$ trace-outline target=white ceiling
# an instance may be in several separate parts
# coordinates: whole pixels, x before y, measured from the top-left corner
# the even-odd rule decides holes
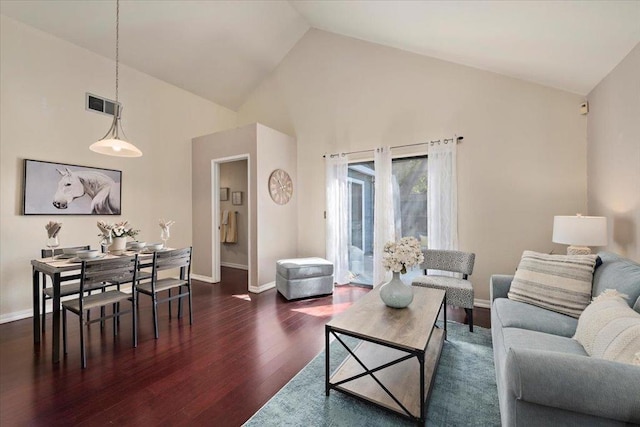
[[[612,70],[640,40],[640,1],[278,1],[262,1],[122,0],[120,8],[120,56],[122,63],[235,110],[279,63],[310,27],[348,36],[511,76],[584,95]],[[8,16],[107,57],[115,58],[115,1],[33,0],[0,0],[0,12]]]

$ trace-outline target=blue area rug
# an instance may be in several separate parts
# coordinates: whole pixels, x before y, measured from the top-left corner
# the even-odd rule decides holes
[[[444,344],[427,412],[427,426],[500,426],[500,419],[490,330],[476,326],[471,334],[467,325],[448,322],[448,339]],[[324,392],[324,372],[325,356],[323,351],[306,366],[247,422],[245,426],[397,426],[413,425],[410,420],[333,390],[327,398]],[[346,350],[335,340],[331,345],[331,371],[333,372],[346,356]],[[349,345],[354,344],[357,340],[352,340]]]

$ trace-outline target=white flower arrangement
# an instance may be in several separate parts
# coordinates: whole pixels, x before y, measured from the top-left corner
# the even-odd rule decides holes
[[[384,247],[383,252],[383,266],[388,271],[398,272],[402,274],[406,273],[407,269],[424,262],[424,256],[419,241],[413,237],[403,237],[397,242],[387,242]]]
[[[110,224],[103,221],[98,221],[97,225],[101,232],[99,236],[107,238],[110,236],[113,237],[135,237],[141,230],[136,230],[129,226],[128,221],[122,221],[114,224]]]

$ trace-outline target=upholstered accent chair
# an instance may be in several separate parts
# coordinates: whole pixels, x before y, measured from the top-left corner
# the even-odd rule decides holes
[[[468,276],[472,274],[475,261],[475,253],[447,250],[434,250],[426,249],[424,252],[424,261],[421,267],[424,271],[425,275],[416,277],[413,281],[411,285],[445,290],[446,294],[446,304],[464,308],[466,313],[470,331],[473,332],[473,315],[474,293],[472,283],[468,280]],[[458,273],[462,277],[453,277],[442,275],[427,275],[427,270],[437,270]]]

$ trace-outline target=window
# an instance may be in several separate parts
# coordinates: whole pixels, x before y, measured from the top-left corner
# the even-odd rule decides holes
[[[373,162],[350,163],[348,170],[350,211],[348,228],[349,238],[349,268],[351,275],[351,283],[369,286],[373,286],[373,231],[375,171]],[[427,227],[427,156],[392,159],[392,168],[394,179],[394,200],[396,232],[397,238],[408,236],[413,236],[426,245]]]

